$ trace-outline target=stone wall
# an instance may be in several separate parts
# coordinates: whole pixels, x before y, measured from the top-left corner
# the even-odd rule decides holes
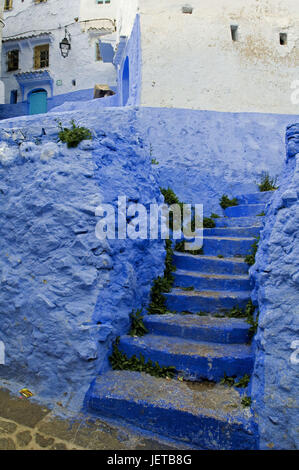
[[[299,375],[299,307],[298,296],[299,274],[299,202],[299,124],[287,128],[287,158],[280,182],[280,186],[266,212],[266,222],[262,232],[255,264],[250,271],[255,282],[254,301],[258,303],[260,312],[258,333],[256,337],[256,359],[252,387],[253,406],[257,414],[259,423],[260,445],[261,449],[299,449],[299,402],[298,397]]]
[[[126,195],[130,201],[151,204],[162,199],[151,168],[150,160],[144,151],[136,130],[134,109],[112,115],[110,111],[102,115],[77,113],[60,115],[63,125],[68,126],[71,118],[92,130],[93,141],[83,141],[77,149],[67,149],[65,144],[56,143],[58,130],[54,115],[46,115],[44,122],[38,117],[18,121],[19,127],[0,129],[0,193],[1,203],[0,226],[0,339],[5,345],[5,365],[0,366],[1,379],[14,380],[25,385],[45,400],[66,396],[70,406],[73,398],[80,407],[87,388],[99,371],[108,366],[107,358],[112,342],[116,336],[127,332],[129,327],[129,315],[133,308],[139,308],[147,304],[152,280],[163,272],[165,251],[163,241],[131,240],[98,240],[95,235],[95,227],[98,220],[95,216],[95,208],[102,202],[115,203],[118,195]]]

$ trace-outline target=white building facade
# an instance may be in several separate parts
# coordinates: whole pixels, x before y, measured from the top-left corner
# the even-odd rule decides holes
[[[116,71],[112,62],[116,45],[117,0],[4,0],[4,14],[5,28],[3,32],[2,77],[5,87],[5,103],[18,106],[6,107],[12,110],[12,115],[25,114],[33,114],[46,111],[66,101],[86,100],[92,99],[95,85],[104,85],[112,90],[116,89]],[[67,57],[63,57],[60,44],[65,37],[70,46]]]
[[[233,112],[261,112],[298,114],[299,108],[292,101],[293,88],[299,85],[299,0],[186,0],[160,0],[156,2],[145,0],[139,0],[142,59],[142,78],[141,101],[142,106],[187,108]]]

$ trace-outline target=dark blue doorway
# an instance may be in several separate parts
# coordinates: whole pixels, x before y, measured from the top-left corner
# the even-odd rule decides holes
[[[122,102],[123,106],[126,106],[127,103],[129,98],[130,84],[129,64],[129,59],[127,56],[126,58],[123,70],[122,85]]]

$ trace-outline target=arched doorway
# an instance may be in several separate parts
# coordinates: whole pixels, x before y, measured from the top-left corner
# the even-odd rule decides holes
[[[28,97],[29,105],[29,115],[46,113],[47,111],[47,91],[43,89],[36,89],[29,93]]]
[[[125,106],[126,106],[127,103],[129,98],[130,84],[129,63],[129,59],[127,56],[126,58],[123,70],[122,83],[122,105]]]

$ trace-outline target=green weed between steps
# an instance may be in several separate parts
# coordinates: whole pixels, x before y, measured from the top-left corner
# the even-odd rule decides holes
[[[129,370],[139,372],[144,372],[155,377],[167,378],[172,379],[175,375],[176,369],[172,366],[166,367],[162,367],[156,362],[149,360],[146,362],[144,357],[141,353],[138,359],[136,355],[134,355],[130,358],[124,353],[120,351],[118,346],[119,342],[119,338],[117,338],[113,346],[113,351],[109,359],[113,370]]]
[[[237,381],[236,382],[236,377],[232,376],[230,377],[225,374],[224,375],[223,379],[219,382],[221,385],[225,385],[231,387],[233,386],[239,388],[246,388],[248,385],[250,380],[250,376],[247,374],[246,374]]]
[[[214,219],[216,218],[220,218],[222,216],[219,216],[219,215],[215,213],[211,213],[211,216],[210,217]]]
[[[197,250],[185,250],[185,241],[183,240],[181,241],[176,243],[175,247],[175,251],[177,251],[181,253],[185,253],[193,255],[203,255],[203,248],[201,248]]]
[[[62,127],[62,123],[58,121],[58,126],[60,130],[58,136],[61,142],[65,142],[68,148],[72,148],[77,147],[80,142],[84,140],[92,140],[92,134],[90,130],[84,127],[78,127],[72,119],[70,123],[71,124],[71,128]]]
[[[246,319],[246,322],[250,325],[249,332],[250,337],[252,337],[256,334],[258,326],[258,321],[259,313],[258,311],[255,317],[254,315],[256,308],[253,304],[251,300],[249,300],[245,308],[243,309],[238,306],[233,307],[233,308],[225,312],[223,312],[223,316],[225,317],[232,318],[242,318]]]
[[[130,333],[129,331],[130,336],[139,336],[139,337],[143,336],[148,333],[148,331],[144,324],[143,320],[142,309],[138,309],[137,311],[133,310],[130,315],[131,325]]]
[[[162,277],[160,276],[154,280],[150,295],[150,303],[148,309],[148,314],[163,314],[167,313],[166,302],[165,298],[163,294],[170,292],[173,286],[174,282],[174,277],[171,273],[177,269],[173,264],[172,257],[173,259],[172,240],[166,240],[165,242],[166,252],[164,272],[164,276]]]
[[[241,403],[243,406],[244,407],[250,407],[252,403],[252,401],[251,397],[245,396],[244,396],[241,401]]]
[[[266,172],[262,175],[260,184],[258,184],[259,189],[261,192],[272,191],[278,189],[276,185],[277,183],[277,177],[270,177],[269,173]]]
[[[255,257],[258,249],[258,245],[260,238],[261,237],[256,237],[256,238],[255,242],[251,245],[252,250],[251,253],[245,256],[244,261],[250,266],[254,265],[255,263]]]
[[[221,198],[219,203],[223,210],[229,207],[235,206],[239,205],[238,204],[237,198],[229,199],[227,195],[223,195]]]

